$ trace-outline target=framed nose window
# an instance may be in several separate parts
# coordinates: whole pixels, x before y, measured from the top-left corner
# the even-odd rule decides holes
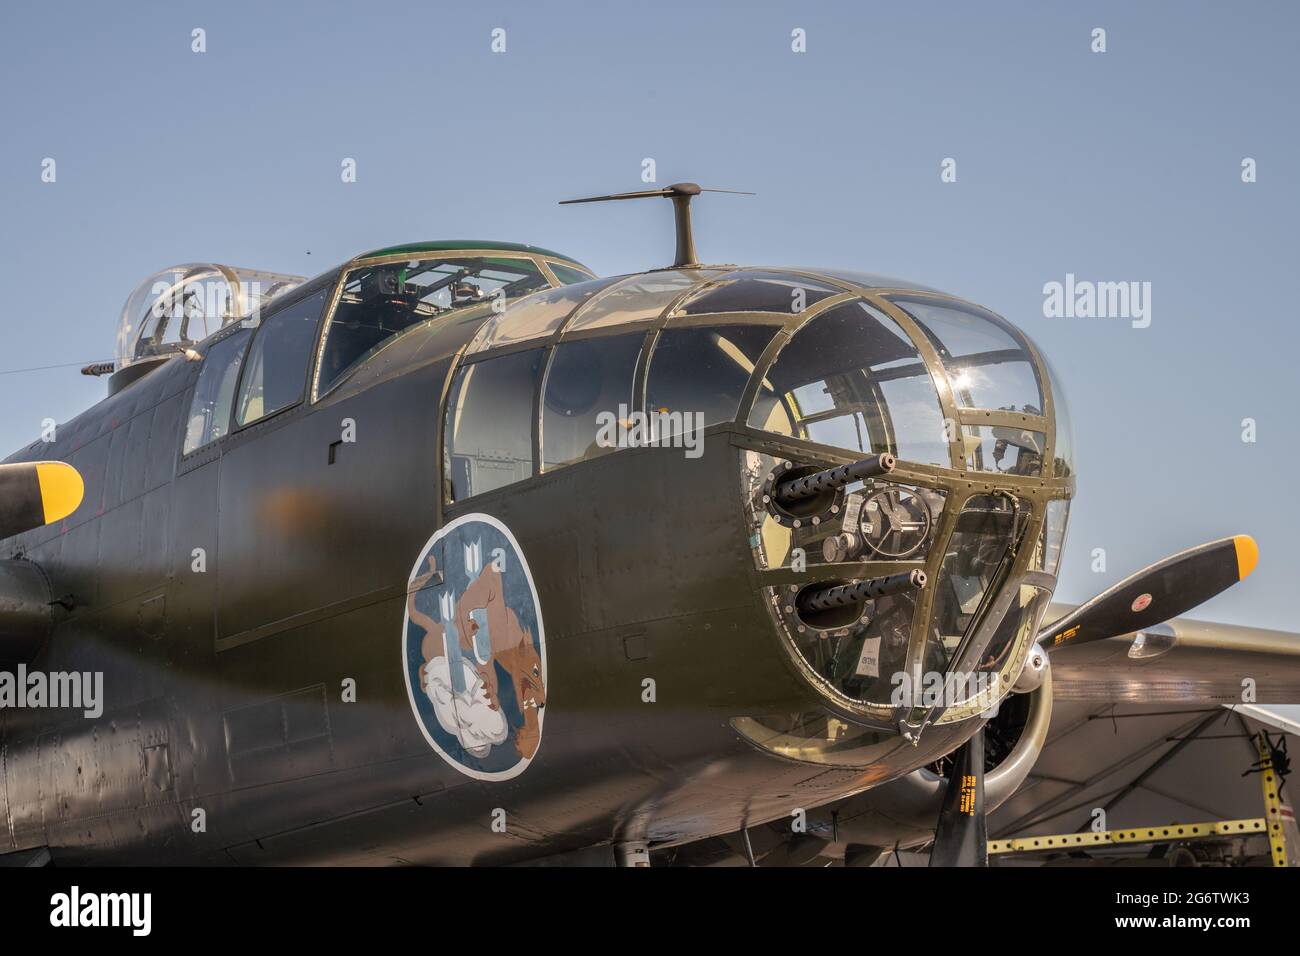
[[[703,426],[735,420],[740,400],[761,355],[778,330],[774,325],[731,324],[713,326],[665,329],[659,336],[650,360],[646,396],[648,414],[668,417],[673,426],[688,430],[693,422]]]
[[[946,467],[950,461],[944,418],[930,371],[910,339],[896,323],[860,300],[843,303],[817,316],[798,329],[778,355],[761,384],[747,423],[752,427],[864,454],[891,453],[903,460]]]
[[[633,413],[632,393],[637,363],[646,337],[642,331],[625,335],[607,336],[564,342],[557,346],[545,383],[542,402],[542,470],[546,471],[612,452],[625,444]]]
[[[928,299],[899,297],[889,299],[916,321],[938,351],[955,399],[961,407],[1013,410],[1041,416],[1044,407],[1042,391],[1032,357],[1022,342],[1010,331],[1010,327],[991,313],[950,302],[939,303]]]

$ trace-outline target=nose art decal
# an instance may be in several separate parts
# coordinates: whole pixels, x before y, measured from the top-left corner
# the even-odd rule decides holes
[[[456,519],[433,535],[416,561],[409,580],[403,632],[403,664],[409,701],[429,745],[459,771],[478,780],[504,780],[520,774],[539,750],[546,697],[545,637],[537,591],[521,550],[508,527],[488,514],[469,514]]]

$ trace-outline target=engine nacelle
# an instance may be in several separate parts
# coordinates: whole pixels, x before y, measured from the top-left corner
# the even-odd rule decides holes
[[[828,819],[834,810],[839,841],[876,847],[915,846],[932,840],[948,780],[929,766],[837,804],[821,808],[817,815]],[[1002,701],[998,714],[986,723],[986,757],[995,763],[985,774],[985,806],[990,813],[1013,795],[1025,781],[1046,743],[1052,712],[1051,674],[1046,654],[1036,647],[1029,656],[1040,655],[1041,665],[1036,667],[1037,688],[1027,693],[1013,694]]]

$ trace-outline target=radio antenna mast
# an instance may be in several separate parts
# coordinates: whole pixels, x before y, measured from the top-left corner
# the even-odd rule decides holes
[[[735,190],[702,187],[692,182],[682,182],[658,189],[620,193],[561,201],[560,205],[658,197],[672,199],[674,209],[676,240],[676,253],[673,267],[699,266],[692,230],[690,203],[693,198],[703,192],[729,193],[752,196],[755,193]]]

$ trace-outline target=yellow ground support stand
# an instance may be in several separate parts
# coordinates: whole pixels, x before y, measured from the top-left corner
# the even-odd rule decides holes
[[[1256,736],[1265,808],[1265,817],[1270,846],[1270,854],[1274,867],[1284,867],[1288,865],[1280,801],[1278,793],[1279,784],[1272,762],[1272,755],[1266,735],[1261,731]]]
[[[1118,830],[1071,833],[988,841],[989,855],[1023,853],[1112,845],[1171,842],[1216,836],[1238,836],[1256,833],[1266,833],[1269,839],[1271,859],[1274,867],[1284,867],[1288,865],[1278,778],[1273,765],[1272,754],[1266,735],[1261,731],[1255,735],[1266,815],[1261,818],[1220,821]]]
[[[1266,818],[1254,818],[1226,821],[1220,821],[1118,830],[1095,831],[988,841],[989,855],[1111,845],[1172,842],[1215,836],[1235,836],[1266,832]]]

